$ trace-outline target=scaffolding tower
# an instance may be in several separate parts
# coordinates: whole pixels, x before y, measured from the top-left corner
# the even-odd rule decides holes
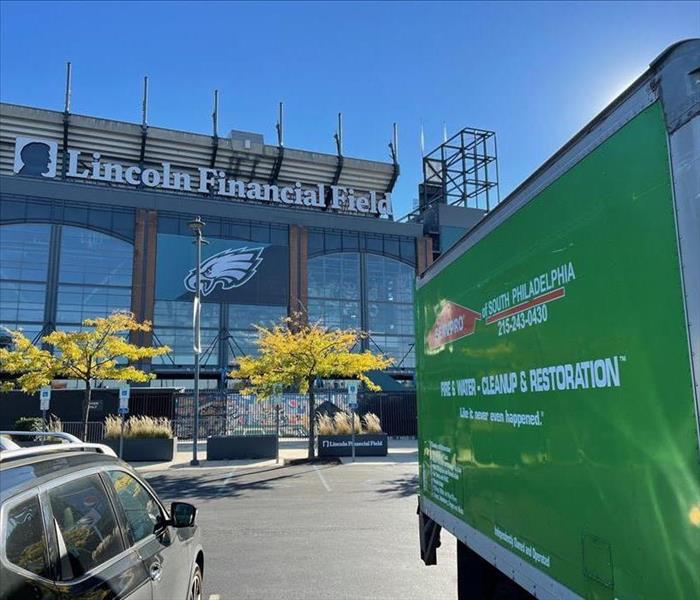
[[[498,177],[497,149],[495,132],[472,128],[464,128],[423,157],[423,182],[419,187],[419,213],[421,213],[438,203],[462,206],[466,208],[475,208],[488,211],[495,207],[500,201]]]

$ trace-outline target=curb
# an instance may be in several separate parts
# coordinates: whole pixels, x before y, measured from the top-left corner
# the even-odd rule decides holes
[[[317,457],[309,459],[310,458],[286,459],[283,462],[284,466],[289,466],[305,464],[342,464],[341,458],[331,457]]]

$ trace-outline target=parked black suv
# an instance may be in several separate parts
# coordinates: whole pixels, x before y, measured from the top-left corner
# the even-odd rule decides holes
[[[0,600],[103,600],[118,599],[141,600],[201,600],[204,568],[204,556],[199,528],[195,523],[196,509],[190,504],[174,501],[168,511],[149,484],[105,446],[73,443],[18,449],[0,450]]]

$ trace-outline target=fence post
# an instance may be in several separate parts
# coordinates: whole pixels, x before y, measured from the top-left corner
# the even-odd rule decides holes
[[[121,423],[120,426],[119,450],[119,458],[122,459],[123,452],[123,448],[124,426],[124,415],[120,414]]]

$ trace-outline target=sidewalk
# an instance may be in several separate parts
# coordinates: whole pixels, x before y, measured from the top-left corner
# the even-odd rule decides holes
[[[192,442],[178,442],[178,451],[172,462],[135,462],[129,463],[140,472],[159,471],[173,469],[183,470],[222,469],[229,470],[239,468],[264,467],[268,466],[283,465],[285,460],[302,459],[306,458],[308,453],[308,440],[304,438],[281,438],[280,443],[280,459],[278,464],[275,459],[220,460],[212,461],[206,460],[206,442],[199,442],[198,451],[199,466],[191,466],[190,462],[192,458]],[[417,463],[418,458],[417,445],[417,440],[413,439],[390,439],[387,457],[356,457],[354,464],[350,457],[341,458],[341,462],[348,465],[359,464],[394,464]]]
[[[416,439],[394,439],[390,438],[388,442],[388,453],[386,457],[355,457],[354,463],[351,457],[341,457],[341,463],[351,465],[355,464],[372,465],[403,464],[418,463],[418,448]]]

